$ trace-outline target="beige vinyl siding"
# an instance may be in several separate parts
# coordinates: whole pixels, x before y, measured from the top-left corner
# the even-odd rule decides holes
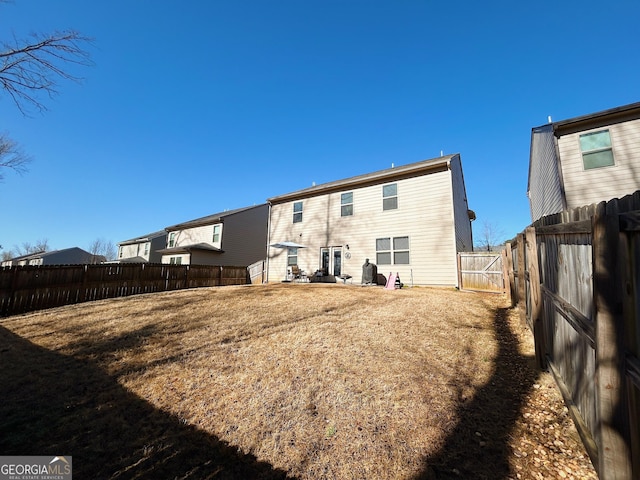
[[[175,247],[193,245],[201,243],[205,243],[213,246],[212,237],[213,239],[213,225],[203,225],[205,226],[200,226],[169,233],[175,233]]]
[[[640,189],[640,119],[562,136],[558,142],[568,209],[627,195]],[[579,143],[579,135],[586,133],[599,131],[609,129],[612,145],[615,165],[587,170],[583,168],[582,156]]]
[[[127,245],[123,245],[120,247],[122,250],[122,256],[117,257],[119,258],[117,259],[123,259],[132,258],[138,256],[138,244],[129,244]],[[144,253],[144,251],[142,248],[142,253]],[[121,253],[119,252],[118,252],[118,256]]]
[[[298,250],[298,265],[310,274],[320,267],[320,251],[321,247],[342,246],[342,272],[353,276],[354,283],[361,282],[362,266],[366,258],[376,264],[376,238],[408,236],[410,244],[410,265],[378,265],[378,272],[386,276],[391,272],[398,273],[404,283],[409,284],[412,273],[414,285],[457,285],[451,175],[448,169],[425,175],[327,194],[303,199],[303,222],[293,224],[291,214],[294,200],[272,206],[271,215],[270,242],[293,241],[307,246]],[[283,280],[286,270],[287,250],[270,247],[269,252],[269,281]],[[398,206],[396,210],[383,210],[382,186],[390,183],[397,183]],[[341,217],[341,193],[353,192],[353,216]],[[348,251],[352,258],[344,257]]]

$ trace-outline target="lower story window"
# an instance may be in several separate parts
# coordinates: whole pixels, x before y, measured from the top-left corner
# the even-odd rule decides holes
[[[288,247],[287,258],[287,265],[289,266],[298,264],[298,251],[297,253],[298,248],[296,247],[290,247],[289,249]]]
[[[389,265],[410,264],[409,236],[402,236],[400,237],[385,237],[376,239],[376,262],[380,265]]]
[[[179,257],[171,257],[170,260],[170,264],[175,264],[180,265],[182,262],[182,257],[178,256]]]

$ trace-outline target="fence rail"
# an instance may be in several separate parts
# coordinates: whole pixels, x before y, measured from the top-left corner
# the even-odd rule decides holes
[[[4,267],[0,268],[0,317],[36,310],[89,301],[146,293],[160,292],[188,288],[248,284],[247,268],[243,266],[225,266],[146,264],[136,264],[86,265],[25,266]]]
[[[640,191],[633,195],[545,217],[539,220],[507,244],[503,258],[507,259],[505,278],[514,305],[519,308],[522,318],[533,331],[537,363],[543,368],[549,368],[555,377],[587,450],[601,479],[640,479],[640,321],[638,315],[640,308]]]

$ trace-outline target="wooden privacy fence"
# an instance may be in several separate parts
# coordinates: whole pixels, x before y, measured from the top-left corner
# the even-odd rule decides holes
[[[638,316],[640,309],[640,191],[634,195],[545,217],[537,221],[506,246],[507,271],[505,276],[512,300],[533,332],[537,360],[540,366],[551,370],[571,412],[586,448],[601,479],[640,479],[640,322]]]
[[[458,252],[458,261],[459,287],[462,290],[487,291],[505,293],[505,286],[504,277],[505,277],[503,257],[500,252]]]
[[[247,284],[247,268],[239,266],[178,265],[158,264],[140,264],[86,265],[25,266],[0,268],[0,317],[41,309],[95,300],[140,294],[190,288]]]

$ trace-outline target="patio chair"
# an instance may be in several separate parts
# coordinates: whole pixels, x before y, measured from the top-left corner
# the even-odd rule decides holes
[[[292,275],[293,277],[293,281],[297,280],[301,280],[306,281],[307,277],[306,272],[300,269],[298,265],[292,265],[291,268]]]

